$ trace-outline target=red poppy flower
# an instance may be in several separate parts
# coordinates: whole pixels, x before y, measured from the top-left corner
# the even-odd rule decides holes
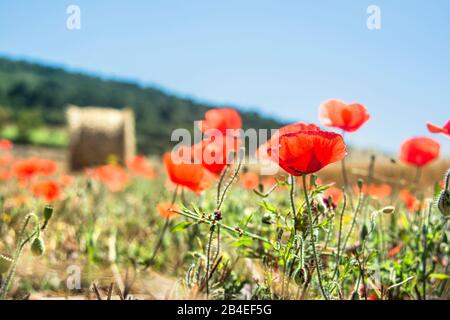
[[[405,189],[404,189],[399,192],[399,196],[402,201],[403,201],[405,206],[409,211],[414,212],[420,209],[420,203],[418,199],[409,191]]]
[[[30,159],[20,160],[16,161],[12,168],[15,175],[21,180],[27,180],[37,175],[41,175],[48,176],[54,174],[57,170],[57,165],[54,161],[46,159],[36,158],[28,158]]]
[[[4,151],[8,151],[12,149],[13,148],[13,144],[10,140],[4,139],[0,139],[0,150]]]
[[[450,137],[450,120],[442,127],[440,127],[434,124],[428,122],[427,125],[428,130],[432,133],[442,133]]]
[[[343,159],[346,155],[346,147],[344,142],[342,136],[336,133],[318,130],[303,130],[304,126],[298,125],[298,131],[282,128],[279,131],[278,146],[272,144],[268,150],[268,152],[272,159],[279,164],[279,166],[289,173],[296,176],[313,173],[318,171],[329,164]]]
[[[215,174],[220,174],[226,165],[231,162],[233,155],[239,148],[240,142],[237,138],[226,136],[220,135],[205,138],[199,143],[192,146],[191,152],[193,157],[199,157],[199,162],[209,171]]]
[[[319,117],[321,122],[326,126],[339,128],[347,132],[353,132],[359,129],[365,122],[369,120],[370,116],[367,110],[363,105],[356,103],[351,104],[347,104],[342,101],[335,99],[330,99],[321,104],[319,110]]]
[[[64,187],[69,187],[74,183],[75,177],[70,175],[61,175],[59,181],[60,179],[60,184]]]
[[[266,176],[264,177],[263,177],[261,182],[263,186],[264,190],[267,190],[271,188],[276,184],[277,184],[277,180],[275,176]],[[275,190],[276,192],[276,189]]]
[[[3,153],[5,154],[0,155],[0,166],[5,166],[12,162],[13,158],[13,157],[10,152]]]
[[[105,165],[90,169],[86,171],[87,175],[94,179],[101,181],[111,192],[116,192],[123,191],[128,181],[128,177],[125,171],[121,166],[114,164]]]
[[[247,173],[243,173],[240,177],[240,181],[242,185],[245,189],[255,189],[258,187],[259,183],[259,176],[254,172],[245,172]]]
[[[46,176],[53,175],[57,170],[57,166],[56,162],[52,161],[52,160],[40,158],[37,158],[33,160],[36,162],[38,169],[38,174],[40,174]]]
[[[422,167],[426,165],[430,162],[438,158],[440,151],[440,144],[436,141],[430,138],[424,137],[415,137],[417,138],[412,138],[404,142],[401,147],[400,160],[404,162],[418,167]]]
[[[166,202],[162,202],[157,204],[157,210],[160,216],[166,219],[168,219],[172,218],[178,214],[175,212],[176,211],[180,210],[178,206],[175,204],[170,203]]]
[[[12,172],[8,170],[1,170],[0,168],[0,181],[5,181],[9,180],[12,176]]]
[[[50,180],[46,181],[39,181],[34,183],[31,188],[34,195],[43,198],[45,201],[50,202],[57,200],[60,198],[61,194],[60,188],[57,182]]]
[[[170,152],[164,153],[163,159],[166,169],[167,173],[169,177],[172,182],[179,185],[184,186],[195,192],[200,192],[208,188],[212,183],[213,179],[212,175],[205,167],[200,164],[193,163],[192,161],[185,161],[186,159],[181,158],[176,162],[174,161]],[[183,151],[187,149],[181,148],[178,156],[183,157]]]
[[[403,246],[404,245],[400,243],[400,244],[394,247],[387,253],[387,257],[389,258],[393,258],[394,257],[400,252]]]
[[[294,133],[300,131],[320,131],[320,128],[314,124],[297,123],[293,124],[289,124],[279,129],[273,134],[271,138],[266,141],[265,143],[261,144],[257,150],[255,155],[258,159],[262,160],[267,159],[272,159],[268,151],[270,148],[275,147],[279,145],[279,141],[280,135],[284,135],[290,133]]]
[[[227,129],[232,129],[234,130],[242,128],[242,120],[239,112],[234,109],[228,108],[218,108],[209,110],[205,114],[205,120],[201,121],[200,126],[201,131],[204,132],[210,129],[215,129],[219,130],[222,134],[226,134]]]
[[[155,172],[153,167],[149,161],[144,157],[146,156],[139,155],[128,161],[127,162],[127,166],[130,171],[136,176],[140,176],[147,179],[151,179],[155,177]]]

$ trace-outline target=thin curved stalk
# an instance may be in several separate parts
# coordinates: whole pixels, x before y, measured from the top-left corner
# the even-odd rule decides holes
[[[240,236],[244,236],[267,243],[273,246],[276,246],[268,239],[258,235],[241,229],[237,227],[232,227],[224,224],[216,220],[215,224],[232,233],[237,234]],[[202,223],[210,225],[213,224],[213,221],[204,217],[199,216],[196,214],[186,209],[183,209],[183,211],[173,211],[175,212],[186,217],[194,220],[198,222],[198,223]]]
[[[163,240],[166,233],[170,224],[170,218],[166,218],[163,228],[160,235],[157,243],[154,248],[152,255],[145,263],[145,270],[153,264],[157,254],[159,251],[162,245]],[[175,203],[177,196],[179,185],[177,184],[174,191],[171,202],[171,206]]]
[[[220,199],[217,204],[217,210],[220,210],[221,206],[222,206],[225,199],[225,197],[229,189],[234,182],[238,175],[242,165],[242,158],[241,158],[236,169],[233,173],[230,179],[226,185],[225,184],[224,190],[221,195],[220,198]]]
[[[206,275],[206,280],[205,278],[206,284],[206,299],[210,298],[209,297],[209,288],[210,268],[210,262],[211,246],[215,229],[215,225],[211,225],[211,229],[210,231],[208,244],[207,253]]]
[[[23,250],[26,244],[37,235],[40,230],[39,221],[37,217],[34,213],[30,213],[24,218],[24,222],[16,242],[16,250],[14,256],[13,261],[9,269],[8,274],[0,289],[0,300],[5,300],[10,286],[15,275],[16,269]],[[32,217],[37,225],[37,231],[35,231],[24,240],[22,239],[25,235],[26,230],[31,219]]]
[[[349,239],[352,233],[357,220],[358,212],[360,211],[363,197],[362,193],[361,191],[359,195],[358,204],[356,209],[353,213],[353,209],[352,211],[353,215],[351,225],[348,233],[343,244],[342,249],[343,250],[345,250],[346,247]],[[350,201],[351,203],[351,200]]]
[[[334,272],[332,279],[334,280],[334,276],[335,278],[336,274],[339,279],[339,269],[341,258],[340,253],[341,255],[341,246],[342,230],[343,218],[346,207],[347,202],[347,198],[345,192],[344,194],[343,205],[340,216],[339,223],[338,240],[337,247],[337,251],[336,264]]]

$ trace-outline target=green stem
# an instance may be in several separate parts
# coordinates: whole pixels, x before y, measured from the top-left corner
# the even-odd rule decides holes
[[[362,200],[363,196],[361,190],[360,193],[358,203],[355,212],[352,208],[352,211],[353,215],[351,225],[348,233],[343,244],[342,248],[344,251],[346,247],[349,239],[352,233],[357,220],[358,212],[360,211],[361,207]]]
[[[221,187],[222,185],[227,172],[228,172],[229,166],[228,164],[222,171],[218,182],[217,189],[217,196],[216,200],[217,206],[218,208],[220,203]]]
[[[246,236],[256,240],[262,241],[271,245],[274,246],[274,244],[269,240],[268,239],[247,231],[239,229],[240,228],[229,226],[217,221],[218,222],[215,222],[216,225],[221,227],[230,232],[233,233],[237,234],[241,236]],[[195,220],[200,223],[208,224],[209,225],[213,224],[213,221],[204,217],[199,216],[196,214],[192,212],[187,209],[183,209],[183,211],[173,211],[188,218]]]
[[[313,221],[310,203],[309,201],[308,192],[306,186],[306,175],[302,176],[303,181],[303,185],[305,197],[305,200],[307,205],[309,224],[310,236],[314,259],[316,266],[319,285],[321,292],[325,300],[329,300],[326,292],[323,286],[319,259],[316,250],[313,227]]]
[[[296,230],[297,212],[295,206],[295,177],[292,175],[290,175],[290,200],[293,217],[294,223],[293,231],[294,229],[294,234],[296,234]]]
[[[238,175],[242,165],[242,158],[240,158],[238,165],[236,169],[232,175],[230,179],[224,188],[224,190],[217,205],[217,210],[220,210],[221,206],[222,206],[226,195],[229,189],[234,182]]]
[[[353,196],[351,188],[350,188],[348,176],[346,166],[346,161],[345,156],[341,161],[342,176],[343,178],[344,183],[344,187],[349,196],[349,200],[350,206],[353,212],[354,208],[353,201]],[[345,132],[343,129],[342,134],[343,139],[345,136]]]
[[[38,218],[34,213],[30,213],[24,218],[24,222],[16,242],[16,250],[14,256],[13,261],[8,272],[8,274],[0,289],[0,300],[6,299],[6,296],[15,274],[19,259],[20,259],[23,249],[28,242],[35,237],[38,231],[34,232],[24,240],[22,240],[25,235],[26,229],[31,219],[34,218],[37,225],[37,229],[40,230]]]
[[[210,268],[210,261],[211,247],[213,236],[215,230],[215,226],[213,223],[210,228],[210,232],[209,237],[207,252],[206,277],[206,299],[210,298],[209,297],[209,288]]]
[[[160,235],[157,243],[154,248],[153,252],[151,256],[145,263],[145,270],[153,264],[157,254],[160,249],[161,248],[164,237],[170,224],[170,218],[166,218],[162,231]],[[171,202],[171,206],[175,203],[178,191],[179,185],[177,184],[174,191]]]
[[[337,275],[338,279],[339,277],[339,269],[341,257],[340,255],[341,253],[341,244],[342,232],[343,218],[346,206],[347,200],[346,194],[344,193],[343,205],[342,210],[340,215],[339,226],[338,236],[337,251],[336,264],[334,272],[332,279]]]

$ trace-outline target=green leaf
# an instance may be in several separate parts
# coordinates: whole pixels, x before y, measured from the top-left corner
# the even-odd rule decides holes
[[[250,246],[253,242],[253,240],[251,238],[244,236],[235,241],[232,245],[236,247],[246,246]]]
[[[278,212],[277,208],[269,204],[268,202],[264,201],[260,204],[265,208],[265,209],[273,213],[277,214]]]
[[[185,221],[178,224],[171,228],[171,232],[175,233],[185,229],[189,227],[193,222],[187,221]]]
[[[241,221],[240,225],[241,225],[243,229],[247,228],[247,227],[249,223],[253,217],[253,213],[252,213],[249,215]]]
[[[430,273],[429,278],[433,279],[442,280],[450,279],[450,275],[444,274],[439,274],[433,273],[435,274],[431,274]]]
[[[332,184],[329,184],[317,187],[318,188],[313,189],[312,194],[312,195],[316,195],[322,193],[326,190],[330,188],[330,187],[334,185],[334,183],[330,183]]]

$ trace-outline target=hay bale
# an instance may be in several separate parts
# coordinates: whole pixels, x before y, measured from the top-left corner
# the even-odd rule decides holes
[[[90,107],[80,107],[69,105],[67,111],[67,120],[69,131],[70,142],[69,151],[69,167],[74,171],[93,166],[105,164],[111,157],[115,157],[120,164],[124,164],[129,159],[135,156],[135,148],[136,142],[135,133],[134,112],[130,109],[125,109],[121,110],[108,108]]]

